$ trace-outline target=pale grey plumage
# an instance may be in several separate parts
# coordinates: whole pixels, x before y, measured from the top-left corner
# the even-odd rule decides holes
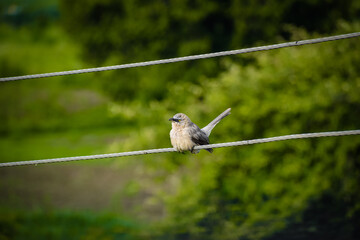
[[[212,130],[223,118],[230,114],[231,108],[228,108],[205,127],[201,129],[194,123],[190,119],[189,117],[182,113],[178,113],[168,120],[172,121],[172,128],[170,134],[171,143],[176,150],[180,152],[186,151],[190,151],[193,153],[197,153],[200,151],[192,149],[198,145],[204,145],[209,144],[209,137]],[[213,152],[212,148],[207,149],[208,152]]]

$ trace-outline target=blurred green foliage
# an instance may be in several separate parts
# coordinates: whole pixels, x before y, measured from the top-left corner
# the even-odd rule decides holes
[[[335,203],[330,207],[335,209],[346,206],[340,218],[344,221],[350,220],[350,224],[342,232],[350,231],[354,235],[359,221],[359,205],[360,199],[358,183],[360,181],[359,166],[360,141],[359,137],[290,141],[245,147],[228,151],[217,152],[212,156],[200,157],[195,164],[189,161],[177,195],[168,198],[170,233],[176,232],[175,239],[181,239],[186,236],[202,239],[216,239],[221,236],[226,239],[259,239],[281,230],[290,223],[300,221],[303,212],[310,206],[310,202],[319,199],[325,194],[329,194]],[[256,62],[248,67],[229,63],[229,70],[215,80],[204,80],[202,101],[183,106],[184,112],[192,112],[195,104],[199,110],[212,106],[211,111],[219,112],[229,106],[235,106],[230,116],[221,123],[222,127],[214,131],[214,138],[231,141],[295,133],[314,132],[347,129],[359,129],[360,101],[359,54],[352,54],[360,50],[357,38],[352,40],[255,54]],[[299,31],[303,38],[311,37]],[[185,90],[178,95],[190,94]],[[195,170],[191,170],[197,165],[201,165]],[[316,222],[311,227],[317,228]]]
[[[92,128],[96,126],[107,127],[120,124],[121,120],[113,118],[108,114],[108,98],[95,90],[94,76],[80,76],[75,79],[71,76],[53,78],[45,82],[41,79],[36,79],[31,81],[7,82],[1,84],[0,93],[0,103],[2,107],[0,114],[0,133],[4,135],[22,134],[35,132],[58,131]],[[0,28],[0,33],[2,40],[0,47],[0,75],[4,77],[14,75],[32,74],[42,72],[59,71],[65,69],[73,69],[86,67],[77,56],[80,48],[71,42],[59,27],[52,25],[43,30],[33,31],[33,28],[26,27],[16,28],[3,24]],[[107,118],[96,118],[100,115],[105,115]]]
[[[184,112],[201,127],[230,106],[233,112],[217,126],[210,138],[211,142],[223,142],[299,133],[356,129],[360,129],[360,47],[358,38],[256,53],[246,55],[91,74],[5,83],[0,84],[0,161],[9,161],[169,147],[168,133],[170,129],[167,119],[177,112]],[[197,155],[185,154],[163,154],[138,157],[103,163],[110,168],[128,168],[130,162],[136,173],[123,190],[126,196],[140,195],[144,200],[135,207],[139,216],[133,215],[139,225],[145,212],[159,214],[139,231],[147,237],[164,239],[358,239],[360,220],[360,140],[358,136],[349,136],[280,142],[234,148],[216,149],[213,155],[203,151]],[[291,40],[297,40],[360,31],[359,14],[359,1],[235,1],[73,1],[61,0],[60,5],[63,26],[77,42],[73,42],[55,23],[43,25],[35,18],[36,26],[24,24],[14,27],[4,23],[0,27],[2,41],[0,55],[0,75],[7,76],[66,70],[101,65],[109,65],[219,51]],[[22,211],[1,215],[1,234],[7,237],[27,235],[37,221],[44,225],[44,231],[34,232],[34,238],[49,237],[62,239],[70,236],[120,239],[115,228],[125,226],[125,235],[133,236],[133,228],[115,217],[104,218],[96,214],[63,213]],[[113,187],[118,182],[108,182],[104,188]],[[63,236],[59,233],[64,229],[69,229]]]
[[[295,0],[285,1],[262,1],[232,0],[212,1],[200,0],[148,1],[136,0],[122,1],[82,0],[78,1],[62,0],[60,5],[62,12],[63,24],[68,31],[83,47],[83,59],[95,65],[109,65],[174,57],[236,49],[263,43],[272,43],[276,40],[289,38],[288,25],[294,25],[312,31],[327,33],[331,32],[339,19],[354,20],[359,16],[360,8],[358,1],[350,0],[339,1],[335,0],[321,1],[308,0],[302,1]],[[198,81],[199,75],[212,76],[217,76],[224,67],[218,59],[207,59],[207,60],[173,64],[165,67],[157,66],[151,68],[109,72],[101,75],[103,80],[101,84],[109,96],[116,100],[121,101],[140,99],[157,99],[161,100],[169,95],[167,91],[162,91],[162,85]]]
[[[0,3],[0,19],[2,23],[6,23],[15,26],[21,26],[25,25],[40,26],[45,27],[59,18],[58,1],[56,0],[33,0],[29,1],[23,0],[2,0]]]

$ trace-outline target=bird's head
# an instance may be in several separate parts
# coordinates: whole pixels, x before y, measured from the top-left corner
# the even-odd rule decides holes
[[[185,114],[181,113],[178,113],[173,116],[173,117],[168,120],[171,121],[172,121],[172,125],[180,126],[184,126],[188,124],[190,121],[189,116],[188,118]]]

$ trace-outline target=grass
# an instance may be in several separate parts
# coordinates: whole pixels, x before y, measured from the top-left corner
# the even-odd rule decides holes
[[[0,239],[30,239],[51,239],[55,240],[59,239],[100,239],[113,240],[111,239],[126,240],[137,239],[136,236],[140,226],[118,215],[107,213],[78,212],[68,211],[47,211],[35,210],[27,212],[21,211],[17,211],[1,210],[0,219]]]
[[[117,131],[114,129],[96,129],[98,130],[78,131],[61,132],[53,133],[45,133],[22,136],[11,136],[0,139],[0,162],[22,161],[49,158],[53,158],[75,156],[109,153],[121,148],[121,142],[127,139],[121,134],[121,130]]]
[[[134,239],[139,226],[118,212],[122,212],[121,198],[118,202],[113,195],[121,194],[128,181],[130,172],[128,167],[121,170],[108,164],[112,160],[86,161],[73,165],[62,164],[23,168],[1,168],[0,181],[1,202],[0,213],[0,239]],[[96,75],[80,75],[4,83],[0,83],[0,162],[21,161],[50,158],[87,155],[117,152],[123,149],[132,128],[131,124],[109,114],[109,101],[96,87]],[[70,40],[57,24],[44,29],[16,28],[0,24],[0,36],[2,40],[0,48],[0,75],[4,77],[75,69],[87,67],[79,57],[80,47]]]
[[[80,48],[69,39],[57,25],[53,25],[42,29],[41,28],[23,27],[16,28],[6,25],[0,25],[0,35],[2,38],[2,43],[0,46],[0,60],[7,64],[2,67],[2,76],[11,76],[19,74],[30,74],[41,73],[49,71],[59,71],[84,67],[83,63],[79,57]]]
[[[124,133],[128,126],[119,118],[109,115],[109,99],[102,95],[96,87],[96,80],[95,75],[86,75],[80,75],[4,83],[0,84],[0,139],[0,162],[18,161],[106,153],[120,150],[122,142],[126,139]],[[28,27],[15,28],[5,25],[0,25],[0,35],[3,39],[0,48],[0,63],[7,63],[0,66],[0,75],[9,76],[67,70],[86,67],[79,56],[80,47],[70,40],[59,26],[55,24],[43,29]]]

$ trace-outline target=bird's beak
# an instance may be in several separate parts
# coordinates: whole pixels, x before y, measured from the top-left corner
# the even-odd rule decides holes
[[[170,118],[169,121],[179,122],[179,120],[175,118]]]

